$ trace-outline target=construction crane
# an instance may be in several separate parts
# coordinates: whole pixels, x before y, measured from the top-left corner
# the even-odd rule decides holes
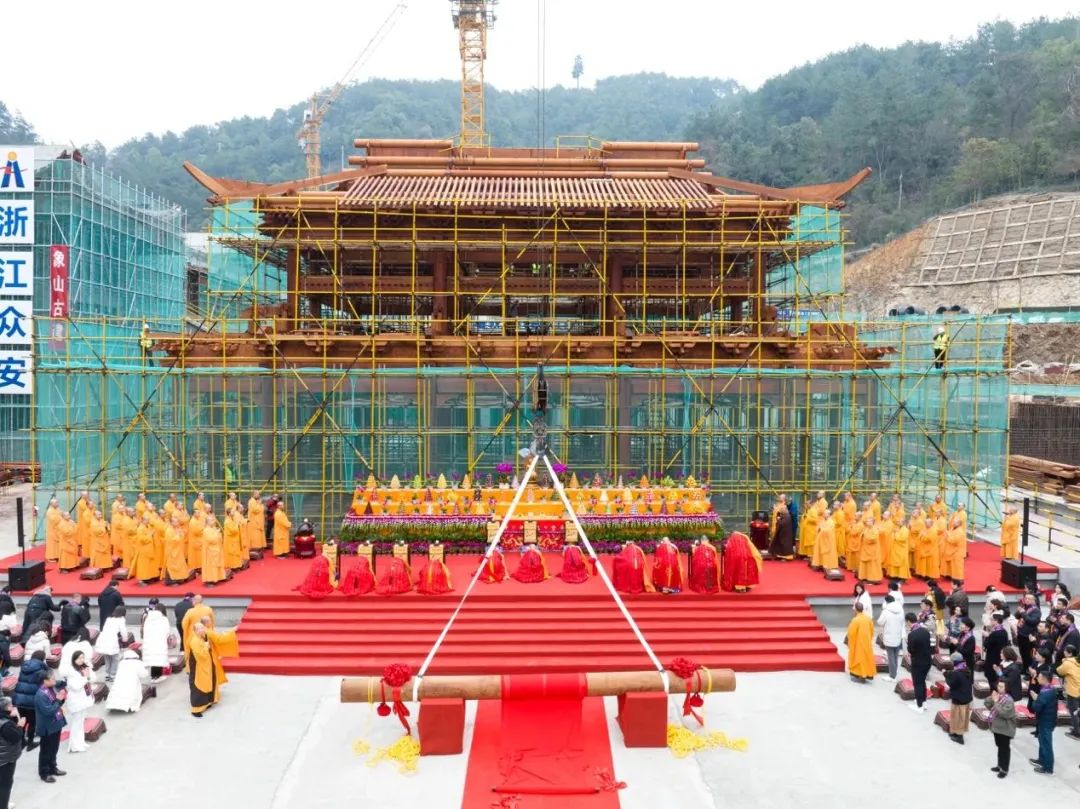
[[[482,147],[486,145],[484,126],[484,63],[486,56],[487,31],[493,27],[496,19],[493,9],[498,0],[451,0],[453,22],[459,33],[459,45],[462,67],[460,147]]]
[[[312,96],[309,108],[304,111],[303,123],[297,133],[299,144],[305,155],[308,178],[321,175],[321,141],[320,128],[329,109],[358,71],[367,61],[389,33],[407,7],[407,3],[397,3],[342,77],[321,99],[317,93]]]

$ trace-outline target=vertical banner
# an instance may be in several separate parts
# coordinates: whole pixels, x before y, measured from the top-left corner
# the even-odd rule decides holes
[[[69,281],[70,247],[66,245],[52,245],[49,250],[49,288],[50,292],[49,315],[51,321],[49,329],[49,348],[56,351],[63,351],[66,338],[66,320],[69,316]]]

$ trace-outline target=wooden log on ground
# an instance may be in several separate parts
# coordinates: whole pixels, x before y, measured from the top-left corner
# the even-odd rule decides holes
[[[458,676],[426,676],[420,681],[419,698],[499,699],[501,695],[501,675],[462,675]],[[657,671],[639,671],[635,672],[610,672],[586,673],[588,696],[613,696],[630,693],[663,692],[663,682]],[[341,685],[341,703],[380,701],[383,693],[380,677],[343,678]],[[736,689],[735,672],[730,669],[702,670],[701,692],[730,692]],[[686,693],[686,681],[669,671],[671,693],[680,694]],[[413,682],[411,678],[402,688],[401,694],[408,699],[412,698]],[[390,689],[384,689],[388,698]]]

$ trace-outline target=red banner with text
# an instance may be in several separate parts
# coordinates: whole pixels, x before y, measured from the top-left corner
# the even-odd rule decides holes
[[[69,276],[70,248],[66,245],[52,245],[49,250],[49,284],[50,294],[49,315],[51,319],[49,334],[50,348],[62,351],[66,337],[66,324],[61,321],[69,317]]]

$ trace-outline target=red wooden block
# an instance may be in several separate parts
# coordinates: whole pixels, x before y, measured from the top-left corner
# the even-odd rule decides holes
[[[1,688],[3,696],[9,696],[13,693],[18,682],[18,674],[11,674],[3,678]]]
[[[887,657],[883,655],[875,655],[876,672],[880,673],[888,671],[888,664]]]
[[[950,710],[941,710],[936,713],[934,720],[934,725],[949,733],[950,721]]]
[[[449,755],[463,753],[463,744],[465,713],[464,699],[442,698],[421,699],[418,726],[421,756],[432,755]]]
[[[1033,727],[1036,723],[1034,714],[1028,709],[1026,705],[1017,703],[1015,707],[1018,727]]]
[[[893,691],[903,700],[908,701],[914,700],[915,696],[913,682],[909,677],[898,681]]]
[[[25,648],[20,644],[16,643],[11,645],[9,648],[9,655],[12,666],[21,666],[25,659]]]
[[[51,669],[55,669],[60,663],[62,652],[62,645],[58,644],[53,644],[50,648],[50,650],[46,657],[46,665]]]
[[[107,698],[109,693],[109,689],[107,684],[103,682],[94,682],[91,687],[95,702],[101,702]]]
[[[96,742],[107,730],[104,720],[97,717],[86,717],[84,720],[84,729],[85,739],[89,742]],[[66,741],[69,736],[69,731],[66,727],[61,733],[61,741]]]
[[[667,726],[668,704],[667,695],[661,692],[629,693],[618,696],[618,723],[622,731],[626,747],[658,747],[662,748],[667,746]]]

